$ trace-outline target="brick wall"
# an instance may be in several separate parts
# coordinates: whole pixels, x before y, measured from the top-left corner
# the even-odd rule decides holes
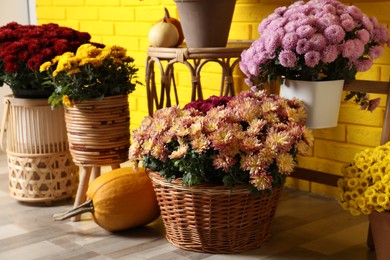
[[[163,7],[168,7],[172,17],[179,17],[173,0],[36,0],[38,24],[52,22],[90,33],[93,41],[124,46],[135,59],[137,65],[140,69],[139,74],[140,81],[144,80],[145,70],[146,50],[149,44],[147,38],[148,32],[152,25],[163,17]],[[300,167],[312,169],[339,175],[341,166],[352,159],[355,153],[365,148],[379,145],[386,98],[382,96],[381,106],[373,113],[361,111],[354,104],[342,102],[338,127],[313,131],[316,139],[311,156],[300,159]],[[237,0],[230,33],[229,39],[246,40],[252,40],[258,38],[257,27],[261,20],[268,16],[276,7],[290,4],[292,1],[282,0]],[[357,6],[370,16],[376,16],[381,23],[390,24],[390,1],[358,0],[354,1],[342,1],[347,4],[353,4]],[[131,129],[135,129],[147,113],[146,88],[138,85],[138,89],[130,96],[131,124]],[[363,79],[387,81],[390,79],[390,51],[387,47],[384,54],[369,72],[358,74],[358,79]],[[218,94],[220,81],[219,72],[215,66],[209,65],[202,76],[205,97],[214,94]],[[337,196],[337,190],[323,185],[290,179],[288,185],[321,194]],[[184,103],[189,101],[189,87],[190,77],[180,65],[177,70],[177,83],[180,89],[179,98],[183,93],[187,95],[179,100]],[[237,89],[246,89],[242,75],[237,69],[234,76]]]

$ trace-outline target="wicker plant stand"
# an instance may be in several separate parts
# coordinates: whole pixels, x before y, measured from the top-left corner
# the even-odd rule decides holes
[[[5,108],[2,125],[0,139],[2,143],[5,132],[7,136],[6,148],[2,147],[7,153],[7,157],[9,173],[9,185],[10,195],[16,199],[21,201],[32,202],[42,202],[49,203],[52,201],[71,197],[76,193],[78,182],[78,168],[73,162],[70,156],[66,134],[64,116],[62,109],[52,110],[46,99],[27,99],[15,98],[12,96],[5,96]]]
[[[237,253],[260,247],[271,237],[270,231],[282,189],[281,187],[274,189],[272,195],[264,194],[260,196],[255,196],[245,187],[232,189],[222,186],[203,185],[188,187],[182,185],[180,180],[175,180],[170,183],[154,172],[148,172],[152,181],[160,208],[162,218],[166,231],[166,239],[175,246],[186,250],[211,253]]]
[[[78,103],[71,107],[65,107],[65,119],[70,152],[76,165],[80,166],[80,179],[76,197],[74,207],[81,205],[86,199],[86,191],[88,187],[88,183],[100,175],[101,171],[101,166],[109,166],[113,169],[119,168],[120,164],[128,160],[128,151],[130,144],[130,119],[128,97],[127,95],[119,95],[117,96],[107,97],[102,100],[91,100]],[[73,222],[80,219],[80,216],[72,218]]]

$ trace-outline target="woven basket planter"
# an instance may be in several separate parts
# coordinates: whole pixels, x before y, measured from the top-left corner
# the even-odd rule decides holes
[[[49,202],[71,197],[76,193],[78,182],[77,166],[75,166],[69,152],[34,156],[30,155],[25,155],[15,154],[8,152],[7,156],[9,172],[9,185],[10,195],[17,200],[28,202]]]
[[[237,253],[260,247],[271,237],[270,231],[282,189],[280,187],[274,189],[272,195],[264,194],[260,196],[254,196],[246,187],[232,189],[222,186],[201,185],[189,187],[183,186],[180,180],[175,180],[170,183],[154,172],[149,172],[156,194],[166,232],[166,239],[175,246],[186,250],[211,253]]]
[[[128,95],[119,95],[117,96],[107,97],[102,100],[93,100],[81,102],[76,104],[72,107],[65,107],[65,117],[69,147],[73,160],[77,165],[84,166],[98,166],[118,164],[128,160],[128,151],[130,144],[130,119],[128,99]]]
[[[71,197],[76,194],[78,183],[78,168],[73,162],[69,151],[65,126],[64,113],[62,108],[52,110],[46,99],[29,99],[15,98],[12,96],[7,96],[4,101],[6,103],[1,131],[1,136],[6,132],[7,139],[6,147],[9,175],[9,185],[10,195],[17,200],[28,202],[42,202],[49,203],[53,201]]]

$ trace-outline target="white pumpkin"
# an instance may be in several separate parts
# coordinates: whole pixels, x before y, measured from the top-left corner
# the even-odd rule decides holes
[[[149,32],[148,37],[150,44],[154,47],[173,47],[177,45],[178,43],[179,38],[179,34],[176,28],[173,24],[166,22],[165,19],[162,21],[157,23],[151,28]]]

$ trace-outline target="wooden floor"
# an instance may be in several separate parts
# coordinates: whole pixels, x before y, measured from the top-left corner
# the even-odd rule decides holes
[[[356,260],[375,259],[375,254],[366,247],[366,240],[368,223],[366,217],[353,217],[341,209],[335,200],[318,196],[308,193],[289,189],[285,189],[277,213],[273,227],[272,237],[267,244],[258,249],[239,254],[229,255],[217,255],[191,252],[178,249],[167,242],[164,238],[164,229],[160,219],[144,227],[113,234],[102,229],[91,220],[89,215],[84,215],[82,221],[78,222],[65,221],[61,222],[53,222],[52,214],[65,211],[71,208],[73,202],[69,200],[57,202],[50,206],[21,203],[8,195],[8,173],[5,153],[0,153],[0,260],[58,259],[92,259],[96,260],[111,259],[146,259],[171,260],[192,259],[196,260],[205,259],[209,260],[230,259],[337,259]]]

